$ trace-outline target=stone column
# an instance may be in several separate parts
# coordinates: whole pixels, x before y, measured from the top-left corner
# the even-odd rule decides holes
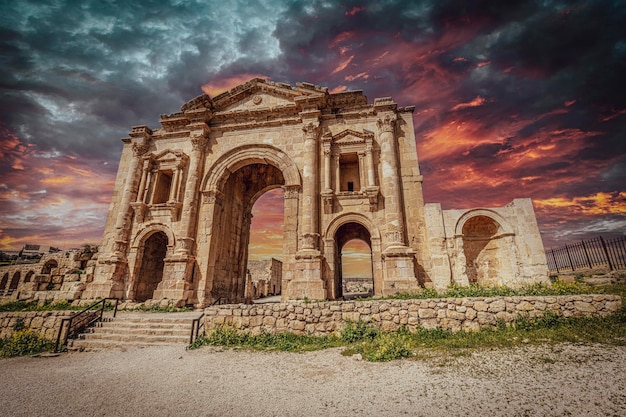
[[[335,192],[338,193],[341,191],[341,185],[340,164],[340,153],[337,149],[334,153],[333,151],[333,156],[335,160]]]
[[[354,191],[360,191],[364,190],[367,186],[366,182],[367,178],[365,170],[366,169],[365,164],[365,151],[360,151],[357,153],[358,157],[358,161],[359,167],[358,165],[359,175],[360,189]]]
[[[303,127],[304,135],[304,155],[303,178],[303,202],[302,225],[302,234],[303,244],[302,249],[307,250],[318,250],[318,241],[319,235],[318,231],[319,199],[317,191],[319,179],[318,172],[318,151],[317,140],[319,132],[319,124],[316,120],[316,123],[310,122]]]
[[[401,247],[405,247],[404,226],[402,207],[400,173],[398,168],[397,153],[398,153],[395,134],[395,130],[396,114],[387,114],[376,122],[378,126],[381,151],[380,157],[382,168],[381,190],[385,200],[385,212],[386,238],[388,246]]]
[[[365,151],[367,164],[367,181],[368,179],[367,187],[372,187],[376,185],[375,182],[374,169],[375,169],[374,165],[373,152],[373,139],[370,137],[366,139],[366,147]]]
[[[142,174],[139,187],[136,200],[137,203],[145,203],[146,187],[146,182],[148,181],[148,177],[150,169],[150,163],[151,163],[150,159],[144,159],[143,169],[142,170]]]
[[[130,162],[118,213],[115,226],[116,231],[114,255],[120,259],[124,259],[127,245],[126,238],[130,226],[131,212],[131,201],[133,201],[133,197],[138,190],[138,186],[137,169],[141,158],[148,150],[150,146],[146,143],[148,138],[144,137],[139,141],[132,143],[132,148],[133,156]]]
[[[177,246],[175,252],[176,256],[187,256],[191,254],[194,242],[193,235],[194,221],[196,210],[198,203],[198,188],[204,154],[207,144],[207,140],[204,135],[196,135],[191,137],[192,150],[190,159],[189,172],[184,196],[180,226],[181,237],[177,239]]]
[[[323,151],[324,151],[324,171],[325,175],[324,182],[324,191],[332,191],[331,176],[331,148],[330,143],[325,143]]]
[[[385,296],[404,291],[415,291],[420,288],[415,273],[415,253],[405,244],[404,227],[404,208],[402,199],[401,176],[398,161],[398,150],[395,132],[396,114],[385,112],[378,122],[380,146],[380,160],[382,169],[381,182],[381,190],[384,197],[384,221],[386,230],[384,242],[386,246],[381,255],[383,262],[384,275],[381,295]]]

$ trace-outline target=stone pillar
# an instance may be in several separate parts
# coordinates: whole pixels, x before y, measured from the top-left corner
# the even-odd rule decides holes
[[[374,165],[373,152],[373,139],[369,136],[366,140],[366,150],[365,150],[367,165],[367,186],[372,187],[376,185],[375,182],[374,169],[375,169]]]
[[[303,127],[304,135],[304,155],[303,178],[303,202],[302,225],[302,249],[307,250],[317,250],[319,234],[317,230],[318,228],[318,195],[317,191],[318,185],[318,152],[317,139],[319,131],[319,123],[310,122]]]
[[[335,162],[335,190],[338,194],[341,190],[341,185],[340,164],[340,153],[337,149],[334,153],[333,151],[333,155]]]
[[[324,150],[324,171],[325,175],[324,180],[324,191],[332,191],[331,176],[331,147],[330,143],[326,144],[325,142],[323,152]]]
[[[404,227],[404,217],[402,201],[402,188],[400,172],[398,161],[398,148],[396,143],[395,126],[397,118],[396,113],[386,113],[377,121],[381,151],[380,160],[382,169],[381,188],[384,199],[385,248],[382,254],[384,265],[384,279],[382,291],[383,296],[405,291],[417,291],[420,287],[415,275],[415,253],[405,244]]]
[[[404,226],[402,207],[400,173],[398,168],[397,153],[398,153],[395,134],[395,130],[396,114],[390,115],[389,114],[378,120],[379,135],[381,150],[382,179],[381,183],[382,193],[385,199],[385,221],[387,246],[398,247],[405,247]]]
[[[148,180],[151,162],[149,158],[146,158],[143,165],[142,174],[138,191],[136,201],[138,203],[145,203],[146,189],[146,184]]]
[[[207,139],[202,135],[195,135],[191,137],[192,150],[190,160],[189,170],[184,197],[180,226],[181,236],[177,240],[175,255],[178,257],[185,257],[192,254],[194,241],[193,237],[195,216],[199,198],[198,194],[199,178],[202,174],[201,172],[204,153],[207,143]]]
[[[365,162],[365,152],[363,151],[359,151],[358,153],[359,175],[360,189],[354,191],[360,191],[364,190],[367,186],[366,182],[367,180],[366,174],[365,169],[366,171]]]
[[[133,156],[130,162],[119,209],[115,227],[116,230],[114,256],[121,260],[127,258],[125,253],[127,246],[126,238],[130,228],[131,212],[131,203],[135,194],[138,190],[138,185],[137,170],[141,157],[148,151],[149,147],[147,143],[148,139],[148,135],[140,136],[139,140],[132,142],[132,146]]]
[[[302,199],[302,212],[300,218],[302,235],[301,239],[302,245],[296,254],[296,265],[292,275],[294,279],[290,281],[286,296],[289,299],[300,299],[305,298],[318,300],[327,298],[322,279],[322,258],[319,248],[319,233],[318,229],[319,207],[320,195],[318,191],[319,185],[318,147],[319,125],[318,117],[320,113],[316,111],[314,120],[304,124],[304,153]]]

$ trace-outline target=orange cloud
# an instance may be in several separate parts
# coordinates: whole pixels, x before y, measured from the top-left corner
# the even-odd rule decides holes
[[[344,70],[350,63],[353,60],[354,56],[355,55],[352,55],[345,60],[340,63],[332,72],[331,75]]]
[[[465,103],[460,103],[454,106],[451,110],[454,111],[460,110],[466,108],[482,106],[486,101],[483,97],[477,96],[476,98],[469,102]]]
[[[565,209],[572,210],[587,215],[620,214],[626,214],[626,192],[615,192],[611,193],[599,192],[590,196],[576,197],[570,199],[559,197],[544,199],[532,200],[538,209],[556,209],[554,210]]]
[[[248,73],[244,73],[225,78],[220,78],[210,81],[202,86],[202,91],[212,97],[218,96],[217,95],[237,86],[242,84],[254,78],[262,78],[268,80],[269,78],[268,76]]]

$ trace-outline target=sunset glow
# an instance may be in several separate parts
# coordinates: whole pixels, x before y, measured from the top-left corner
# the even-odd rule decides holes
[[[623,4],[608,0],[568,2],[567,13],[561,2],[469,2],[464,8],[451,1],[267,2],[157,2],[160,7],[83,1],[80,8],[66,0],[60,0],[52,7],[29,0],[2,4],[4,60],[0,72],[0,249],[18,249],[25,243],[69,247],[100,242],[122,148],[121,141],[134,125],[146,125],[158,129],[160,115],[178,112],[182,104],[203,93],[215,96],[256,77],[287,83],[307,82],[326,87],[333,93],[361,89],[371,102],[378,97],[391,97],[401,106],[414,106],[415,136],[426,202],[440,202],[444,209],[501,206],[518,197],[532,197],[545,246],[550,247],[597,235],[614,236],[626,234],[626,50],[623,39]],[[250,260],[282,256],[283,194],[279,188],[263,195],[253,208]],[[347,247],[346,259],[366,256]]]

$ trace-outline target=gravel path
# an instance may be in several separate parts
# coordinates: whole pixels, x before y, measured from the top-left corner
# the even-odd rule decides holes
[[[236,351],[207,348],[187,352],[181,347],[134,348],[124,351],[76,352],[53,357],[26,357],[0,360],[0,415],[9,416],[396,416],[626,416],[626,347],[559,345],[473,352],[468,356],[372,363],[341,355],[339,349],[296,354],[288,353]]]

